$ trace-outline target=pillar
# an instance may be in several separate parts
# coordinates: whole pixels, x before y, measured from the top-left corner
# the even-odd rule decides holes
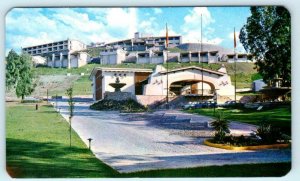
[[[191,62],[191,54],[190,50],[188,56],[189,58],[189,62]]]
[[[70,57],[71,59],[70,54],[70,52],[68,52],[67,61],[67,68],[70,69],[71,67],[71,62]]]
[[[198,53],[198,62],[201,63],[201,54],[199,50]]]
[[[53,52],[52,57],[52,69],[54,67],[55,59],[55,54]]]
[[[153,53],[151,49],[149,51],[149,62],[151,65],[152,61],[152,55]]]
[[[63,62],[63,56],[61,51],[60,56],[60,68],[62,68]]]

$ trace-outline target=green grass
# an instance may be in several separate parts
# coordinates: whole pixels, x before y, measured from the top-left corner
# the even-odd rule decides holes
[[[125,63],[127,64],[110,65],[92,64],[88,64],[84,66],[77,68],[68,69],[64,68],[52,68],[42,67],[34,68],[33,71],[36,76],[41,75],[65,75],[70,72],[72,75],[79,75],[83,73],[87,76],[89,76],[93,68],[98,67],[106,67],[129,68],[137,68],[154,69],[156,66],[156,64],[141,64]],[[261,79],[261,76],[253,68],[255,64],[249,63],[237,63],[237,88],[247,88],[251,87],[251,84],[253,80]],[[234,74],[234,63],[227,63],[207,64],[205,62],[202,67],[213,70],[218,70],[221,66],[221,64],[224,64],[227,69],[228,74],[231,76],[232,84],[234,84],[235,77]],[[190,66],[196,66],[201,67],[202,65],[196,62],[186,63],[176,63],[172,62],[168,64],[169,70],[173,69],[185,67]],[[85,92],[87,93],[90,91],[84,91],[79,94],[86,95]],[[166,64],[162,65],[166,68]]]
[[[65,74],[70,73],[74,75],[80,75],[81,73],[85,73],[86,75],[90,75],[91,72],[94,67],[98,65],[99,64],[87,64],[87,65],[77,68],[73,68],[69,69],[65,68],[59,68],[41,67],[33,68],[33,73],[36,75],[67,75]]]
[[[284,106],[280,107],[271,109],[267,109],[259,111],[251,109],[223,109],[218,111],[223,111],[226,119],[236,121],[247,123],[251,124],[258,125],[258,121],[262,120],[263,119],[267,119],[273,126],[278,127],[286,134],[291,135],[291,107],[289,106]],[[188,112],[193,113],[214,117],[214,113],[213,109],[205,109],[201,108],[201,109],[188,110]]]
[[[30,104],[22,105],[18,104],[16,105],[11,105],[7,107],[6,126],[7,162],[7,168],[13,177],[23,177],[27,178],[34,177],[44,178],[51,177],[111,177],[117,174],[117,172],[94,157],[94,156],[74,131],[72,131],[72,148],[69,147],[69,127],[67,122],[59,115],[57,115],[52,107],[46,105],[40,106],[40,110],[35,111],[35,104]]]
[[[92,95],[92,88],[91,84],[92,82],[89,78],[89,76],[82,76],[73,83],[73,94],[76,95]]]
[[[45,105],[41,105],[39,110],[35,112],[35,104],[26,104],[8,103],[6,107],[6,129],[7,171],[15,178],[82,178],[95,177],[239,177],[270,176],[283,176],[291,169],[291,163],[252,164],[240,165],[229,165],[191,168],[173,169],[168,169],[136,172],[125,174],[121,174],[111,168],[96,158],[87,148],[74,131],[72,131],[72,149],[69,148],[69,126],[65,120],[53,110],[52,106]]]

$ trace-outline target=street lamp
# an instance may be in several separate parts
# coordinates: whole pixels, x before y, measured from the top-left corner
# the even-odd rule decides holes
[[[91,141],[94,139],[91,138],[86,139],[89,141],[89,150],[91,150]]]
[[[71,128],[72,130],[71,123],[71,118],[73,117],[69,116],[69,135],[70,147],[71,149]]]
[[[215,89],[214,92],[214,117],[215,115],[215,110],[217,103],[217,90],[219,89]]]

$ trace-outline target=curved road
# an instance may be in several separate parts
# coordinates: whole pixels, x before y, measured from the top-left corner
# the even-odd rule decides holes
[[[144,119],[132,119],[117,112],[95,111],[88,108],[91,103],[87,102],[77,102],[75,105],[75,113],[71,123],[73,128],[77,133],[87,146],[88,144],[87,138],[92,138],[92,145],[91,149],[96,157],[120,172],[131,172],[143,170],[149,170],[167,168],[178,168],[204,166],[232,164],[253,163],[287,162],[291,161],[291,153],[290,149],[278,150],[250,151],[233,151],[214,148],[203,145],[203,138],[198,138],[182,136],[174,134],[168,129],[155,125]],[[68,107],[66,101],[60,101],[57,106],[61,109],[61,113],[64,118],[68,118]],[[202,117],[207,120],[210,118]]]

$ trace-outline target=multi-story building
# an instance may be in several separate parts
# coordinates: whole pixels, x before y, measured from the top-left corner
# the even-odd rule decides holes
[[[87,53],[82,50],[86,50],[86,45],[83,43],[77,40],[73,40],[67,39],[69,40],[66,40],[55,42],[39,45],[22,48],[22,51],[27,53],[34,57],[37,56],[44,57],[46,61],[45,64],[50,67],[56,67],[63,68],[61,67],[69,68],[78,67],[82,66],[86,64],[89,58]]]
[[[166,38],[165,36],[153,36],[141,37],[139,33],[140,32],[136,32],[133,39],[127,39],[109,43],[105,44],[106,48],[108,45],[109,47],[118,48],[122,48],[127,51],[145,51],[151,48],[153,48],[155,50],[163,50],[165,46]],[[168,43],[170,47],[174,47],[181,44],[182,42],[182,37],[180,36],[169,36],[168,39]]]

